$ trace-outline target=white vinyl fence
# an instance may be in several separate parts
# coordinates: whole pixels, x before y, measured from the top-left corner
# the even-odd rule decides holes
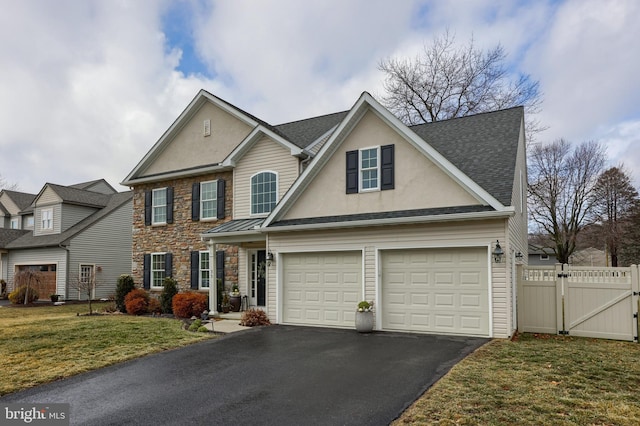
[[[564,264],[557,264],[553,267],[518,266],[518,329],[522,332],[546,333],[632,341],[638,341],[640,278],[638,266],[610,268],[602,267],[577,267]]]

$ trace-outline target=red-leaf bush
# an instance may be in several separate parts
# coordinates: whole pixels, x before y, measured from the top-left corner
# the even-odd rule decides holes
[[[157,314],[161,314],[162,312],[161,303],[158,299],[154,297],[150,297],[149,299],[148,308],[148,313]]]
[[[199,317],[203,311],[207,309],[208,298],[205,294],[192,292],[186,292],[184,293],[179,293],[173,296],[172,303],[172,309],[175,316],[181,318],[189,318],[193,316]]]
[[[251,308],[243,313],[240,325],[250,327],[256,326],[271,325],[270,321],[267,316],[265,311],[257,309]]]
[[[145,290],[141,289],[134,289],[126,295],[124,300],[127,313],[131,315],[139,315],[144,314],[148,312],[149,302],[149,294]]]

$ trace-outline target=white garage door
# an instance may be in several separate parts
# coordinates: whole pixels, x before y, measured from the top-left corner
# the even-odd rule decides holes
[[[288,324],[317,325],[336,327],[353,327],[356,307],[362,291],[361,277],[362,273],[362,259],[361,252],[319,252],[315,253],[283,254],[283,322]]]
[[[382,276],[381,304],[382,308],[382,328],[388,330],[394,330],[483,336],[489,336],[489,310],[487,248],[448,248],[440,249],[389,250],[381,252]]]

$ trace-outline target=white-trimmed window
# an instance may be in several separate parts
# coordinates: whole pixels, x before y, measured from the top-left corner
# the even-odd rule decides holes
[[[159,189],[154,189],[152,192],[152,224],[163,224],[167,222],[167,192],[166,188],[161,188]]]
[[[217,218],[217,181],[209,181],[200,183],[200,219],[213,219]]]
[[[20,218],[12,218],[10,222],[10,229],[20,229]]]
[[[266,171],[255,174],[251,178],[251,215],[260,215],[270,213],[277,203],[277,175],[275,172]]]
[[[33,215],[30,215],[26,217],[26,227],[29,228],[33,228],[34,224],[34,219]]]
[[[206,289],[210,288],[210,280],[211,274],[210,269],[209,252],[207,251],[199,251],[199,288]]]
[[[42,209],[41,212],[41,228],[44,230],[52,230],[53,228],[53,211],[52,207],[47,209]]]
[[[152,287],[163,287],[165,276],[166,278],[166,253],[152,253],[151,256],[151,268],[150,272],[151,284]]]
[[[374,148],[360,149],[360,190],[363,191],[378,190],[379,188],[380,164],[379,147]]]

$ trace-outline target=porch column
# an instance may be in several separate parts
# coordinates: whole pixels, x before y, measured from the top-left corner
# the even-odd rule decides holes
[[[217,312],[217,294],[218,280],[216,272],[217,270],[216,242],[212,239],[207,240],[207,244],[209,251],[209,262],[210,266],[209,275],[213,279],[210,279],[209,294],[209,298],[210,316],[216,316],[220,313]]]

